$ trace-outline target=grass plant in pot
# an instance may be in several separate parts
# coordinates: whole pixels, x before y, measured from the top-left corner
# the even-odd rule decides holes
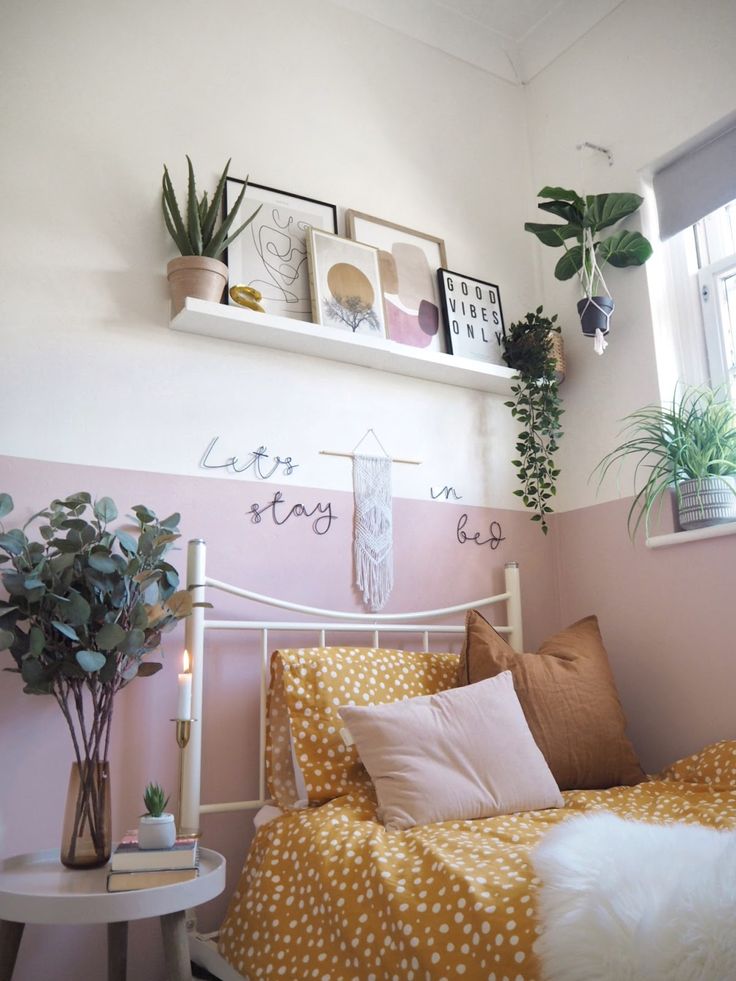
[[[176,831],[174,815],[166,811],[169,799],[164,789],[158,783],[151,783],[146,786],[143,797],[146,813],[139,818],[138,831],[138,842],[139,848],[144,850],[172,848],[176,839]]]
[[[616,267],[643,265],[652,254],[651,244],[639,231],[621,230],[602,238],[595,238],[603,231],[636,212],[643,201],[642,196],[632,193],[613,193],[582,196],[569,189],[546,186],[537,195],[545,200],[537,206],[542,210],[563,219],[563,223],[525,223],[524,228],[535,235],[543,245],[565,249],[555,268],[555,277],[564,282],[578,274],[584,297],[577,303],[583,333],[596,339],[596,349],[600,354],[606,345],[601,340],[609,332],[614,303],[601,272],[606,263]]]
[[[557,315],[547,319],[543,314],[543,306],[539,307],[521,320],[496,335],[502,345],[504,361],[519,374],[511,386],[513,399],[505,403],[520,426],[515,449],[520,456],[512,461],[522,487],[514,492],[533,513],[531,520],[539,523],[544,535],[548,532],[547,516],[552,512],[551,499],[556,493],[556,481],[560,472],[554,458],[562,434],[560,419],[563,412],[559,397],[559,372],[553,341],[560,333],[560,327],[556,325]]]
[[[0,650],[9,649],[16,666],[6,669],[21,675],[25,694],[53,696],[59,706],[71,736],[74,753],[62,839],[61,860],[68,868],[96,867],[107,862],[111,851],[109,750],[114,702],[117,694],[135,678],[154,675],[162,665],[145,659],[160,647],[162,634],[192,612],[191,592],[178,589],[178,573],[164,558],[178,535],[178,513],[161,520],[145,505],[133,507],[135,528],[111,527],[119,512],[109,496],[93,502],[90,493],[82,492],[53,501],[19,528],[6,530],[0,521],[0,562],[9,565],[0,574],[8,598],[0,600]],[[14,510],[11,496],[0,493],[0,520]],[[38,521],[38,538],[31,537],[28,527]]]
[[[188,190],[184,217],[178,203],[168,169],[164,165],[162,207],[166,226],[182,257],[171,260],[166,268],[171,297],[171,317],[183,310],[186,295],[219,303],[227,282],[227,266],[218,258],[255,218],[261,205],[231,233],[230,230],[238,213],[247,189],[247,180],[229,213],[224,214],[218,227],[230,159],[226,165],[210,202],[206,191],[198,198],[192,162],[187,155],[188,171]]]
[[[736,520],[736,410],[723,390],[714,391],[707,388],[683,387],[668,405],[653,404],[636,411],[626,417],[623,433],[627,438],[605,456],[594,471],[599,477],[599,486],[612,468],[630,458],[635,458],[634,487],[635,493],[628,515],[628,528],[632,539],[643,521],[647,537],[650,532],[650,519],[656,507],[657,514],[664,500],[673,495],[679,530],[687,531]]]

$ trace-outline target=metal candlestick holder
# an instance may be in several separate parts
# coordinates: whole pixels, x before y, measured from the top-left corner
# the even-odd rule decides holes
[[[199,720],[193,718],[185,719],[176,718],[169,720],[175,723],[176,742],[180,750],[179,759],[179,787],[177,811],[177,835],[181,838],[200,838],[200,832],[185,833],[181,830],[181,811],[183,768],[183,751],[188,744],[191,732],[191,723]]]

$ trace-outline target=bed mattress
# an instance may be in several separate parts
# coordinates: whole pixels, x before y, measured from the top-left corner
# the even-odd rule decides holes
[[[220,934],[220,952],[249,981],[265,978],[330,981],[440,981],[459,978],[489,981],[539,981],[539,964],[533,948],[537,930],[535,900],[539,884],[529,862],[529,853],[551,827],[580,813],[605,810],[633,820],[697,822],[719,828],[736,828],[736,790],[689,762],[662,778],[632,787],[564,793],[565,808],[476,820],[440,823],[390,833],[376,820],[376,803],[370,788],[348,794],[320,806],[289,812],[259,828]],[[727,745],[731,764],[736,743]],[[708,764],[717,771],[720,755]]]

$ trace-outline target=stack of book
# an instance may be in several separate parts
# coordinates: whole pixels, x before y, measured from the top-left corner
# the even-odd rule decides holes
[[[138,845],[137,833],[133,832],[126,835],[113,851],[107,881],[107,891],[115,892],[151,888],[183,882],[196,878],[198,874],[198,839],[180,838],[171,848],[159,849],[141,849]]]

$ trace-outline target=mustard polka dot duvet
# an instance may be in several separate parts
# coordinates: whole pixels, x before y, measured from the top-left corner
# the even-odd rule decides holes
[[[537,883],[528,854],[552,826],[584,811],[609,810],[623,817],[654,822],[680,821],[736,828],[736,743],[721,743],[669,769],[659,778],[636,786],[602,791],[568,791],[562,808],[469,821],[453,821],[388,832],[376,818],[377,805],[370,780],[340,738],[336,705],[396,700],[407,694],[423,694],[450,686],[456,661],[453,655],[434,655],[430,662],[412,661],[406,674],[406,652],[369,652],[382,658],[382,671],[371,674],[360,667],[366,653],[342,649],[340,670],[334,670],[334,651],[282,651],[274,660],[270,698],[269,776],[287,797],[295,794],[293,771],[303,766],[307,806],[290,810],[259,828],[219,935],[220,953],[249,981],[284,978],[288,981],[448,981],[459,978],[487,981],[538,981],[541,972],[534,951]],[[295,707],[296,724],[283,721],[290,703]],[[287,755],[289,736],[294,745]]]

